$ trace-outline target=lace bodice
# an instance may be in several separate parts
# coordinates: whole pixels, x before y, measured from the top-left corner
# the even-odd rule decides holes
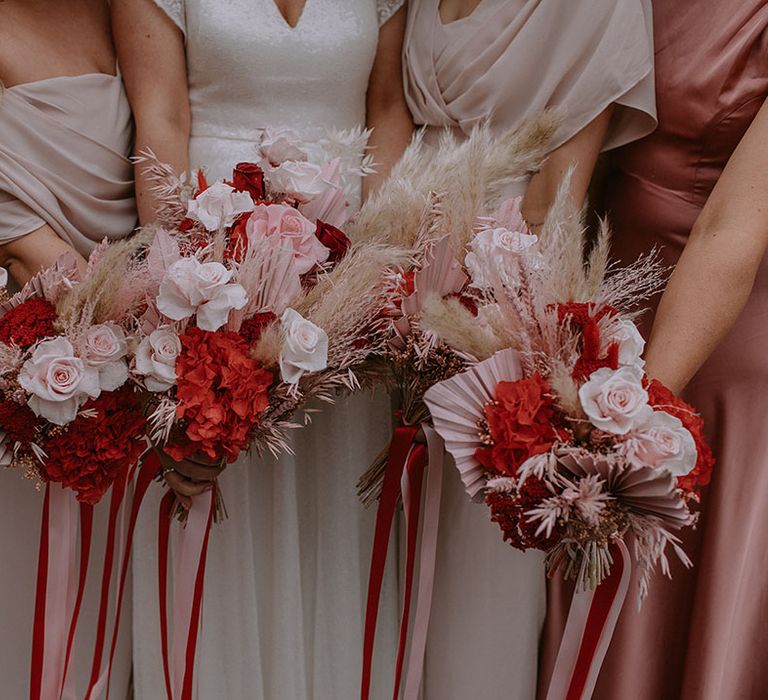
[[[366,91],[377,44],[379,26],[402,5],[403,0],[308,0],[295,28],[288,24],[272,0],[154,0],[185,33],[190,104],[192,115],[190,155],[192,166],[206,164],[215,176],[223,176],[232,161],[246,157],[248,146],[258,140],[260,130],[265,127],[284,126],[306,134],[313,129],[347,129],[364,124]]]

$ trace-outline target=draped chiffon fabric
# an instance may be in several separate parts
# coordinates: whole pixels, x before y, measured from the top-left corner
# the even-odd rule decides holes
[[[416,123],[427,127],[426,139],[430,143],[447,127],[461,139],[478,123],[489,118],[492,129],[501,131],[548,108],[555,108],[563,119],[552,145],[553,150],[579,132],[612,103],[616,107],[604,149],[627,143],[650,132],[655,124],[652,51],[649,6],[640,0],[483,0],[470,16],[444,25],[439,16],[439,0],[423,0],[410,4],[405,46],[406,97]],[[545,612],[545,566],[540,552],[519,552],[503,542],[501,533],[484,506],[471,503],[452,463],[447,463],[441,512],[433,606],[428,638],[423,691],[426,700],[465,700],[476,696],[493,700],[525,700],[535,697],[539,643]],[[510,187],[509,196],[525,193],[527,181]]]
[[[123,237],[133,230],[136,220],[133,186],[132,167],[127,157],[132,137],[132,118],[120,78],[101,73],[73,77],[63,76],[5,88],[0,91],[0,244],[20,237],[46,224],[83,255],[87,255],[103,237]]]
[[[102,238],[121,238],[131,233],[136,222],[131,165],[127,157],[133,140],[130,110],[119,77],[95,74],[70,77],[65,76],[0,89],[0,243],[5,243],[37,229],[46,223],[85,257]],[[3,499],[0,509],[0,651],[0,680],[3,698],[29,698],[29,675],[39,535],[43,494],[16,470],[0,469],[0,490]],[[75,696],[85,696],[94,645],[109,503],[107,498],[95,508],[90,572],[75,645],[74,666]],[[131,674],[130,613],[130,593],[128,589],[121,638],[115,658],[110,694],[117,698],[128,698]]]
[[[213,528],[209,547],[202,628],[198,649],[198,697],[234,700],[321,700],[355,697],[359,691],[365,599],[375,512],[364,510],[356,498],[356,481],[389,439],[391,412],[388,398],[383,393],[372,398],[366,394],[323,407],[310,424],[289,435],[294,453],[280,458],[245,456],[224,471],[219,480],[230,518]],[[211,178],[230,176],[233,164],[257,157],[255,146],[264,127],[287,127],[305,138],[328,129],[351,129],[365,124],[365,98],[381,25],[402,5],[402,0],[307,0],[295,28],[290,27],[272,0],[156,0],[185,36],[191,118],[190,166],[205,166]],[[134,561],[135,605],[134,632],[136,696],[153,700],[165,695],[157,622],[149,611],[156,610],[156,503],[150,500],[137,530],[138,549]],[[396,563],[392,562],[387,579],[379,632],[375,697],[384,697],[387,673],[394,663],[398,614]],[[159,489],[148,496],[156,502]]]
[[[764,349],[768,340],[768,260],[762,261],[750,298],[734,326],[685,391],[684,397],[701,411],[717,461],[711,484],[704,492],[698,529],[685,535],[684,546],[694,565],[690,571],[673,560],[671,581],[658,574],[640,611],[631,600],[625,605],[594,694],[595,700],[630,698],[634,700],[750,700],[766,697],[768,686],[768,528],[764,525],[768,504],[768,432],[765,428],[768,390],[768,364]],[[700,0],[692,4],[673,0],[654,0],[659,129],[652,135],[616,152],[617,167],[604,203],[615,230],[615,253],[622,262],[630,261],[660,245],[666,265],[675,265],[694,223],[730,157],[768,95],[768,5],[762,0]],[[568,591],[555,583],[550,587],[547,631],[539,697],[543,699],[567,611]],[[644,322],[646,335],[654,319],[649,315]]]

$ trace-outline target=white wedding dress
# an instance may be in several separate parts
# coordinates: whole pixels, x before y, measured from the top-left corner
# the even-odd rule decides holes
[[[198,648],[197,696],[202,700],[346,700],[359,694],[363,622],[374,514],[357,504],[355,482],[389,437],[390,411],[386,395],[360,396],[323,409],[311,425],[292,434],[295,456],[242,458],[219,478],[230,519],[214,527],[209,548],[202,634]],[[290,27],[272,0],[155,0],[185,34],[192,127],[190,158],[192,167],[205,166],[213,179],[229,175],[235,162],[252,159],[260,128],[281,126],[306,134],[315,129],[348,129],[365,124],[365,97],[380,27],[404,0],[307,0],[298,24]],[[137,700],[165,698],[157,617],[156,550],[157,505],[162,488],[149,493],[137,534],[134,559],[134,681]],[[390,565],[378,631],[377,676],[381,685],[371,697],[384,699],[390,686],[398,620],[396,567]]]

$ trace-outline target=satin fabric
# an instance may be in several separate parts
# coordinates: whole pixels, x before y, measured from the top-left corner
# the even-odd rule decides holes
[[[439,0],[422,0],[410,5],[405,51],[406,98],[416,123],[436,127],[454,127],[467,134],[475,124],[492,116],[492,122],[505,128],[546,108],[557,108],[563,120],[552,144],[553,149],[568,140],[612,103],[617,107],[603,148],[607,150],[647,135],[655,125],[650,12],[642,0],[513,0],[482,0],[472,15],[444,25],[439,16]]]
[[[59,77],[0,89],[0,242],[7,242],[47,224],[85,257],[102,238],[118,239],[131,233],[136,222],[131,165],[127,157],[132,143],[132,124],[129,106],[119,77],[97,74]],[[0,680],[3,698],[29,698],[29,675],[38,551],[43,494],[18,471],[0,468],[0,563],[0,651]],[[66,695],[67,700],[83,697],[88,686],[99,604],[101,568],[104,559],[109,503],[109,497],[95,507],[90,571],[74,649],[74,695]],[[126,593],[124,620],[112,677],[111,696],[126,699],[129,695],[131,671],[130,617],[131,603],[130,586]]]
[[[439,18],[438,0],[423,0],[410,4],[405,51],[406,94],[416,122],[427,126],[426,141],[432,143],[447,126],[460,138],[479,121],[490,118],[492,128],[501,131],[546,108],[556,108],[564,119],[551,148],[571,138],[614,101],[618,104],[605,149],[649,133],[655,123],[649,7],[639,0],[557,2],[549,0],[483,0],[469,17],[444,25]],[[506,545],[486,506],[470,503],[453,462],[447,459],[440,519],[433,605],[428,637],[423,692],[425,700],[465,700],[476,696],[493,700],[527,700],[535,697],[539,642],[545,614],[545,570],[543,553],[532,551],[522,553]],[[527,181],[512,185],[508,196],[524,194]]]
[[[318,700],[352,698],[359,692],[365,599],[375,512],[364,510],[356,498],[356,481],[389,439],[392,420],[388,397],[382,393],[372,399],[367,394],[320,408],[311,425],[288,434],[295,455],[242,457],[222,474],[220,483],[229,514],[228,520],[213,527],[209,548],[202,630],[198,648],[198,697],[234,700]],[[162,0],[158,3],[185,33],[191,115],[190,163],[206,167],[211,178],[230,176],[234,163],[256,157],[255,147],[263,127],[287,127],[306,137],[328,128],[348,129],[365,124],[365,96],[381,24],[403,3],[399,0],[308,0],[295,28],[289,27],[272,0]],[[136,602],[134,622],[136,696],[142,700],[164,697],[156,608],[156,502],[162,490],[151,493],[138,529],[134,573]],[[374,697],[383,697],[394,660],[398,619],[397,562],[390,562],[380,623]]]
[[[684,545],[695,566],[688,571],[672,558],[672,581],[657,575],[640,612],[630,599],[625,607],[594,693],[595,700],[751,700],[765,697],[768,689],[768,530],[765,526],[768,488],[768,433],[765,429],[768,364],[764,351],[768,338],[768,260],[763,261],[746,307],[732,329],[683,394],[702,413],[717,460],[711,484],[704,492],[698,528],[685,534]],[[604,203],[615,228],[615,252],[621,262],[628,262],[660,245],[665,264],[676,263],[693,225],[728,160],[768,94],[768,5],[762,0],[700,0],[688,4],[677,0],[654,0],[659,129],[652,135],[617,152],[617,167]],[[550,587],[549,619],[539,697],[543,698],[567,609],[569,593],[556,584]],[[652,314],[644,318],[644,333],[650,332]]]

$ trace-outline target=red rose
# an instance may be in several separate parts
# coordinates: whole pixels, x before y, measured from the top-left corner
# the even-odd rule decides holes
[[[264,199],[265,194],[264,179],[264,172],[259,166],[253,163],[244,162],[236,164],[233,174],[233,186],[236,190],[249,193],[254,202],[258,202]]]
[[[173,442],[165,447],[165,451],[176,460],[180,460],[199,451],[214,460],[224,457],[231,462],[248,446],[253,428],[269,402],[268,392],[274,376],[248,355],[248,343],[236,333],[222,331],[209,333],[192,326],[181,338],[182,350],[176,362],[178,407],[176,416],[181,422],[181,430],[177,432]]]
[[[505,493],[487,492],[485,501],[491,510],[491,520],[499,525],[503,533],[503,539],[522,551],[533,548],[546,551],[553,547],[562,536],[557,527],[548,538],[543,534],[536,534],[540,524],[538,521],[531,521],[525,513],[541,504],[544,500],[552,495],[542,480],[535,477],[529,477],[515,493]]]
[[[559,438],[557,429],[553,423],[559,416],[552,401],[547,395],[549,388],[541,374],[535,374],[528,378],[512,382],[501,382],[497,385],[495,400],[486,406],[485,413],[492,444],[477,449],[475,457],[490,473],[514,476],[520,466],[530,457],[547,452]]]
[[[712,451],[704,436],[704,421],[693,407],[678,397],[658,380],[651,380],[647,388],[649,396],[649,404],[653,407],[678,418],[693,437],[697,450],[697,462],[694,468],[689,474],[678,478],[678,486],[685,491],[692,492],[696,489],[707,485],[710,481],[715,462]]]
[[[351,244],[347,236],[339,229],[331,225],[318,220],[315,236],[324,246],[330,250],[328,261],[332,263],[338,263],[345,255]]]
[[[36,297],[28,300],[10,310],[0,318],[0,342],[7,344],[14,343],[22,348],[27,348],[35,344],[38,340],[55,335],[54,322],[56,318],[56,310],[48,301]]]
[[[44,480],[60,483],[65,487],[75,490],[79,501],[91,504],[97,503],[116,479],[122,476],[136,463],[146,447],[144,436],[145,430],[145,421],[138,396],[126,388],[113,392],[104,392],[96,399],[85,404],[83,408],[88,409],[88,413],[82,413],[61,432],[56,432],[44,443],[43,447],[48,456],[39,471]]]

